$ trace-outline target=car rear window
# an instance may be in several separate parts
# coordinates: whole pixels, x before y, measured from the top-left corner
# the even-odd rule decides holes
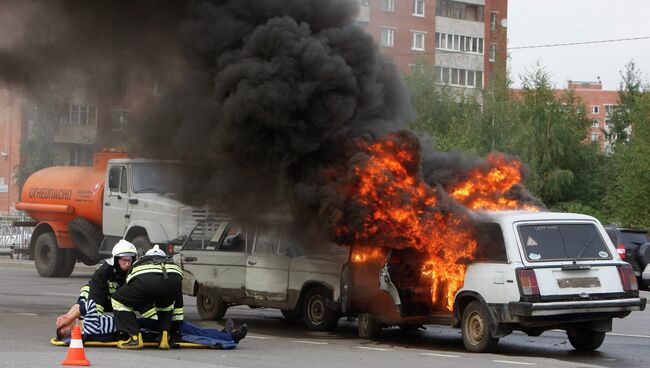
[[[620,235],[622,243],[627,247],[631,247],[633,245],[638,246],[648,242],[648,238],[647,233],[643,232],[625,231],[621,231]]]
[[[530,261],[535,262],[557,260],[613,259],[595,224],[544,224],[542,225],[520,225],[518,229],[521,241],[525,252],[526,258]]]

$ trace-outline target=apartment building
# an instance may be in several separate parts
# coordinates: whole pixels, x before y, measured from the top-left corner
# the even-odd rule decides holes
[[[604,153],[611,153],[611,145],[606,138],[604,133],[610,129],[610,116],[613,107],[619,103],[619,91],[603,90],[602,85],[600,81],[577,81],[569,80],[567,84],[567,89],[573,91],[581,100],[585,105],[587,117],[592,121],[588,134],[588,139],[593,142],[599,142],[601,149]]]
[[[21,138],[22,114],[21,104],[22,100],[20,91],[14,88],[7,86],[0,86],[0,215],[7,215],[15,212],[14,205],[19,200],[19,187],[17,184],[17,172],[20,162],[20,147],[19,143]]]
[[[410,73],[420,58],[435,68],[438,83],[466,89],[480,89],[486,86],[494,72],[505,72],[507,28],[507,0],[360,0],[361,9],[358,21],[377,41],[383,53],[391,58],[403,73]]]

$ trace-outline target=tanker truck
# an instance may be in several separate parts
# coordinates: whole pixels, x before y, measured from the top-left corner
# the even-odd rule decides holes
[[[125,151],[103,151],[95,154],[92,167],[57,166],[43,169],[32,174],[26,181],[22,190],[21,202],[16,204],[16,209],[24,211],[35,220],[30,245],[30,258],[34,259],[37,272],[44,277],[66,277],[71,274],[77,260],[92,266],[110,255],[111,249],[118,240],[124,238],[132,242],[142,255],[154,244],[165,246],[181,243],[198,221],[211,215],[208,210],[183,205],[173,198],[174,186],[179,184],[179,163],[129,157]]]

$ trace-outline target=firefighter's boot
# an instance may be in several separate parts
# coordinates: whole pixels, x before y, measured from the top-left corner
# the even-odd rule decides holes
[[[123,349],[142,349],[144,345],[142,340],[142,336],[139,332],[137,335],[132,335],[128,338],[130,339],[118,341],[117,346],[118,348]]]
[[[161,337],[160,342],[158,348],[164,350],[168,350],[170,349],[169,340],[169,336],[168,331],[163,330],[161,334]]]

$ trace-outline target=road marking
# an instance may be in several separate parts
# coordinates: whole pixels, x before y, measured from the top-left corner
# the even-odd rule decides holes
[[[393,349],[384,348],[380,348],[366,347],[354,347],[357,349],[373,350],[376,351],[389,351]]]
[[[650,338],[650,336],[646,335],[625,334],[615,333],[609,333],[608,331],[607,335],[617,336],[630,337],[646,338]]]
[[[17,314],[27,316],[38,316],[38,314],[32,313],[22,312],[18,312],[20,313],[15,313]]]
[[[259,335],[247,334],[246,337],[256,339],[272,339],[275,337]]]
[[[503,360],[493,360],[493,362],[500,363],[512,364],[519,365],[536,365],[536,363],[528,362],[509,361]]]
[[[311,344],[318,345],[325,345],[329,343],[325,342],[311,341],[298,340],[294,340],[295,343]]]
[[[60,293],[49,292],[45,292],[42,294],[57,296],[73,297],[77,297],[80,295],[76,294],[72,294]]]
[[[458,358],[461,356],[445,354],[431,353],[420,353],[420,355],[431,356],[441,357],[454,358]]]

